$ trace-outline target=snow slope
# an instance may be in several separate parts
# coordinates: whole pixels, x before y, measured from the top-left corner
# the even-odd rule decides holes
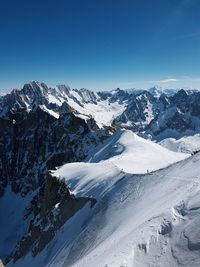
[[[67,263],[71,257],[76,259],[73,266],[89,267],[92,266],[113,266],[177,266],[182,265],[189,266],[192,261],[192,266],[199,266],[200,262],[199,251],[199,224],[200,214],[198,210],[200,205],[199,188],[200,190],[200,169],[199,165],[200,155],[187,160],[164,170],[156,172],[151,175],[140,176],[132,176],[121,181],[113,191],[109,194],[107,211],[103,212],[99,211],[94,217],[80,237],[75,242],[66,262],[63,266],[68,266]],[[80,259],[75,252],[79,248],[79,253],[86,256]],[[82,240],[82,250],[80,247],[80,240]],[[91,245],[88,241],[94,239]],[[94,237],[94,228],[97,233]],[[101,222],[99,226],[97,222]]]
[[[191,266],[195,267],[200,266],[200,259],[199,255],[200,247],[200,237],[199,233],[200,211],[200,153],[196,155],[178,163],[174,164],[167,168],[149,174],[141,175],[124,175],[116,184],[112,186],[97,204],[92,217],[85,222],[85,228],[68,248],[65,248],[65,254],[57,254],[57,260],[62,258],[62,262],[58,266],[54,261],[48,266],[98,267],[106,266],[111,267],[117,267],[121,266],[126,267],[160,266],[165,267],[174,266]],[[65,175],[67,180],[68,175],[67,172]],[[101,188],[101,181],[99,185]]]
[[[164,169],[157,170],[188,157],[188,155],[169,151],[155,143],[144,139],[127,130],[120,130],[104,142],[95,148],[84,162],[66,164],[54,171],[54,175],[64,179],[69,186],[72,193],[82,196],[94,196],[97,200],[97,204],[91,209],[87,206],[82,209],[65,224],[41,254],[33,259],[29,253],[25,258],[18,261],[13,265],[9,263],[8,267],[23,267],[27,266],[48,267],[72,266],[83,267],[119,267],[146,266],[150,262],[154,267],[159,265],[154,260],[160,253],[162,246],[166,249],[170,264],[160,266],[175,266],[170,251],[172,243],[168,243],[168,237],[157,232],[162,230],[166,231],[168,223],[177,227],[177,232],[174,240],[170,239],[174,242],[181,228],[179,219],[182,208],[179,203],[185,203],[189,196],[195,194],[199,187],[198,176],[200,172],[200,157],[192,157]],[[194,206],[198,200],[198,196],[190,205]],[[147,167],[149,171],[158,170],[147,174]],[[186,232],[190,234],[190,227]],[[165,262],[165,256],[161,261]]]
[[[98,162],[107,160],[112,163],[120,169],[128,173],[145,173],[148,171],[153,171],[167,166],[175,162],[183,159],[188,157],[182,153],[173,153],[170,151],[153,142],[140,137],[131,131],[129,130],[120,130],[108,139],[103,145],[99,145],[86,160],[89,162]]]
[[[189,153],[200,150],[200,134],[195,134],[197,135],[187,136],[183,137],[179,139],[171,138],[167,138],[161,141],[159,144],[168,149],[173,151],[180,152]]]
[[[114,198],[114,203],[118,201],[118,193],[122,194],[119,199],[127,198],[123,194],[124,189],[130,181],[139,182],[142,176],[136,174],[133,180],[132,173],[146,173],[147,169],[152,170],[159,169],[172,163],[185,158],[189,156],[179,153],[174,153],[163,148],[157,144],[137,136],[131,131],[121,130],[111,137],[102,145],[100,145],[92,152],[93,156],[89,155],[87,159],[88,162],[66,164],[54,172],[54,175],[58,176],[62,179],[65,179],[71,190],[75,195],[94,196],[98,202],[95,213],[97,212],[97,219],[94,214],[94,221],[98,220],[97,225],[102,224],[101,217],[105,210],[110,207],[110,201],[107,199]],[[70,253],[70,247],[65,247],[64,252],[58,254],[56,261],[53,261],[50,266],[57,266],[55,262],[60,261],[60,258],[64,259],[63,266],[70,266],[75,256],[73,246]],[[108,235],[111,236],[110,230],[113,231],[113,228],[116,228],[116,238],[118,238],[118,220],[123,221],[124,215],[118,213],[118,217],[115,224],[115,218],[116,214],[109,214],[104,221],[111,220],[108,229]],[[90,259],[85,263],[81,261],[80,266],[106,266],[100,259],[95,263]],[[105,233],[98,233],[99,229],[94,225],[92,219],[92,228],[88,232],[98,236],[97,240],[104,238]],[[137,191],[139,185],[133,190],[133,198],[136,199],[141,192]],[[91,245],[90,250],[93,246],[93,236],[86,237],[87,243]],[[115,241],[109,237],[108,243],[115,245]],[[75,250],[79,252],[79,239]],[[85,232],[84,230],[80,236],[81,240]],[[118,210],[122,207],[114,207],[114,209]],[[121,265],[115,265],[112,264],[107,266],[120,266]],[[146,175],[151,178],[153,174]],[[131,192],[124,194],[127,195],[132,194]],[[69,259],[65,256],[69,253]],[[123,259],[122,254],[119,259]],[[120,239],[121,232],[119,232],[119,237]],[[85,251],[80,253],[84,255]],[[114,255],[112,260],[116,259]],[[87,265],[92,261],[91,265]],[[112,204],[110,209],[113,209]],[[117,258],[118,263],[119,258]]]
[[[98,103],[98,105],[92,104],[94,103],[89,103],[84,105],[84,113],[92,116],[100,127],[104,125],[109,126],[110,126],[114,118],[115,118],[122,113],[125,109],[125,104],[120,104],[117,102],[111,103],[107,100],[106,100]]]
[[[129,173],[136,173],[141,174],[160,169],[180,160],[187,158],[188,154],[179,153],[170,151],[153,142],[144,139],[138,136],[129,130],[120,130],[112,136],[104,143],[97,146],[87,158],[85,162],[79,162],[66,164],[54,172],[53,174],[64,179],[69,186],[73,194],[83,196],[91,196],[98,199],[113,187],[115,183]]]

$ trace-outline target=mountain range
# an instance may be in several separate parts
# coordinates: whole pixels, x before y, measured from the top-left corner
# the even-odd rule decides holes
[[[93,92],[87,89],[70,89],[69,86],[61,85],[54,88],[50,88],[45,84],[34,81],[27,84],[20,90],[13,90],[10,94],[0,97],[0,117],[3,118],[11,116],[12,112],[27,112],[34,111],[39,108],[53,117],[57,119],[64,113],[68,111],[80,118],[86,121],[92,117],[95,121],[97,126],[101,128],[105,126],[121,127],[130,129],[156,140],[160,140],[169,137],[179,137],[200,131],[199,130],[200,106],[199,102],[200,96],[200,92],[196,90],[165,90],[155,87],[148,90],[130,91],[117,89],[110,92]]]
[[[192,266],[199,266],[200,262],[199,252],[200,248],[199,223],[200,192],[199,173],[200,159],[199,155],[200,113],[200,92],[196,90],[150,88],[149,90],[117,90],[94,92],[84,88],[77,90],[65,85],[59,85],[53,88],[37,81],[33,81],[24,85],[22,89],[14,89],[9,94],[0,95],[0,212],[1,216],[0,227],[0,257],[7,267],[44,266],[116,267],[147,266]]]

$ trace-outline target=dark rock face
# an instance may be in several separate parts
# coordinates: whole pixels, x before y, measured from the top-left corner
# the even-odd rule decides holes
[[[162,96],[159,100],[150,93],[146,91],[144,91],[136,95],[134,94],[129,95],[128,102],[127,106],[124,112],[113,121],[113,125],[117,125],[118,126],[122,125],[124,127],[132,129],[135,131],[141,131],[145,130],[151,121],[158,116],[159,112],[163,110],[167,104],[164,97]]]
[[[200,131],[200,92],[195,91],[189,94],[182,89],[172,96],[168,96],[162,93],[159,97],[155,97],[150,93],[144,91],[136,95],[133,94],[129,95],[129,98],[127,106],[124,112],[116,118],[115,118],[113,122],[113,126],[123,127],[131,129],[137,132],[141,132],[145,135],[151,135],[153,139],[158,139],[159,141],[159,136],[170,137],[174,137],[173,134],[176,133],[176,136],[180,136],[185,133],[190,132],[195,132]],[[167,136],[162,135],[166,132],[167,130],[168,132]],[[170,134],[169,129],[171,132]]]
[[[38,103],[47,105],[45,95],[48,89],[43,85],[38,88],[37,83],[34,88],[27,85],[23,88],[29,101],[34,93],[31,104],[32,109],[28,111],[23,105],[24,101],[19,96],[19,92],[15,91],[7,98],[1,101],[6,101],[7,108],[3,116],[0,116],[0,197],[2,197],[9,182],[14,193],[20,194],[22,198],[31,192],[35,195],[25,213],[24,220],[30,221],[24,234],[17,244],[13,244],[13,249],[7,257],[3,259],[4,262],[15,261],[24,256],[31,251],[33,256],[35,256],[44,249],[49,242],[54,237],[56,232],[64,223],[87,203],[94,205],[96,200],[85,196],[77,198],[70,194],[66,184],[57,178],[50,175],[48,171],[69,162],[80,161],[84,159],[90,147],[104,140],[109,134],[110,129],[104,129],[100,130],[92,117],[86,121],[76,116],[65,101],[59,109],[60,115],[58,119],[42,109]],[[33,103],[37,95],[38,104]]]
[[[66,184],[58,179],[48,174],[48,170],[52,170],[56,167],[68,162],[73,162],[83,160],[86,155],[88,147],[106,138],[106,129],[100,132],[93,119],[85,121],[68,112],[63,113],[58,120],[38,107],[36,110],[28,113],[24,110],[16,112],[10,112],[6,118],[0,118],[0,179],[1,183],[0,192],[2,197],[7,184],[11,184],[12,190],[16,193],[20,193],[22,197],[31,192],[35,191],[36,195],[31,201],[30,205],[27,209],[24,219],[32,218],[28,229],[11,254],[7,256],[6,262],[13,260],[15,261],[27,254],[31,250],[33,256],[37,255],[48,243],[55,235],[55,233],[64,223],[89,201],[94,204],[96,200],[85,197],[76,198],[70,194]]]
[[[38,107],[37,109],[29,112],[22,110],[16,112],[10,111],[6,117],[0,118],[0,194],[2,195],[5,187],[8,182],[11,182],[12,190],[17,193],[19,192],[23,195],[30,191],[35,189],[44,182],[44,176],[47,170],[53,169],[65,163],[70,162],[78,161],[82,160],[87,152],[87,147],[91,144],[97,142],[106,135],[106,130],[100,130],[92,118],[86,121],[77,117],[71,112],[63,107],[63,111],[58,120]]]
[[[172,97],[168,98],[169,105],[151,122],[146,131],[150,133],[155,137],[164,132],[170,129],[176,131],[180,135],[188,132],[188,131],[192,133],[200,131],[200,93],[196,92],[191,94],[186,94],[185,90],[181,90]]]
[[[71,195],[65,183],[59,179],[48,174],[46,180],[44,184],[41,188],[39,192],[32,200],[29,207],[27,207],[26,213],[24,219],[31,217],[30,223],[26,232],[16,246],[11,254],[7,257],[6,262],[8,262],[11,260],[16,261],[31,251],[33,257],[34,257],[43,250],[48,243],[52,240],[55,235],[57,230],[71,217],[87,203],[89,202],[92,207],[95,203],[95,199],[84,197],[75,197]]]
[[[30,110],[31,110],[38,107],[40,105],[44,105],[48,106],[48,102],[46,96],[47,96],[48,88],[44,83],[32,82],[28,84],[25,84],[23,88],[19,90],[14,89],[11,93],[6,95],[0,99],[0,117],[5,117],[10,111],[15,112],[23,110],[27,110],[27,105]]]
[[[0,96],[0,117],[6,117],[10,111],[16,112],[19,111],[24,110],[28,111],[37,109],[40,106],[48,110],[56,112],[57,114],[61,114],[63,110],[62,103],[63,103],[65,108],[67,106],[70,111],[74,109],[68,105],[69,100],[73,100],[75,102],[82,108],[86,103],[91,103],[96,104],[102,98],[98,94],[84,88],[79,90],[75,89],[70,89],[70,87],[65,85],[59,85],[55,88],[48,87],[46,84],[35,81],[32,82],[25,84],[21,90],[14,89],[8,94],[4,96]],[[75,109],[74,112],[78,112]],[[51,101],[53,98],[53,102]]]
[[[54,168],[68,162],[81,161],[85,156],[86,151],[84,148],[86,143],[89,144],[96,141],[92,137],[91,126],[98,130],[93,119],[87,122],[73,115],[73,113],[64,113],[57,119],[53,117],[39,108],[28,113],[24,111],[11,113],[5,118],[0,118],[0,182],[1,180],[0,190],[1,196],[3,193],[3,189],[9,180],[11,182],[13,191],[17,193],[25,194],[31,190],[35,189],[43,183],[46,171]]]
[[[171,222],[167,221],[169,220],[164,219],[160,227],[159,234],[164,235],[169,234],[172,230],[172,226]]]
[[[110,96],[109,101],[111,103],[117,102],[121,104],[129,99],[129,95],[130,97],[129,93],[125,92],[125,91],[118,88],[114,91],[116,92]]]

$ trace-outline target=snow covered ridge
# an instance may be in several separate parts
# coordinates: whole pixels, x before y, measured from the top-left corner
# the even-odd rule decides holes
[[[91,154],[85,160],[91,163],[105,162],[107,161],[113,164],[120,170],[127,173],[136,173],[140,174],[154,171],[158,169],[163,168],[177,161],[185,159],[189,155],[181,153],[174,153],[170,150],[166,149],[155,143],[140,137],[129,130],[120,130],[114,134],[106,140],[103,146],[101,144],[95,148]]]
[[[127,153],[126,149],[118,151],[111,151],[110,158],[106,160],[102,159],[99,163],[84,163],[68,164],[55,171],[61,177],[65,177],[67,183],[69,183],[73,192],[78,195],[84,192],[91,194],[102,200],[95,207],[93,213],[86,222],[82,230],[74,240],[72,244],[66,244],[61,249],[47,266],[52,267],[62,266],[91,267],[111,266],[116,267],[122,266],[127,267],[135,266],[139,267],[154,266],[160,266],[164,267],[175,266],[199,266],[200,262],[199,252],[200,248],[199,224],[200,214],[199,209],[200,203],[200,199],[199,195],[200,191],[200,155],[198,154],[178,163],[174,164],[167,168],[143,175],[133,174],[128,175],[124,172],[120,172],[120,169],[109,161],[113,157],[120,154]],[[128,140],[123,138],[130,134],[129,132],[125,132],[116,140],[116,144],[122,144],[126,146]],[[143,144],[137,139],[132,142],[137,144],[143,148],[149,146],[145,140]],[[144,154],[140,164],[145,167],[145,162],[149,163]],[[97,153],[97,161],[101,158],[103,150]],[[104,146],[110,151],[109,145],[112,141]],[[163,165],[160,160],[160,167]],[[133,163],[134,161],[134,151],[133,153]],[[93,165],[89,168],[89,164]]]
[[[159,145],[150,141],[144,139],[138,136],[129,130],[120,130],[107,139],[103,144],[99,144],[88,156],[84,162],[71,163],[64,165],[53,173],[57,177],[64,178],[66,182],[69,186],[72,193],[76,195],[86,195],[95,197],[97,199],[101,198],[104,193],[122,178],[125,174],[145,174],[168,166],[178,161],[180,161],[190,156],[190,154],[180,153],[170,151]],[[100,191],[95,189],[100,186]]]
[[[200,265],[199,246],[200,237],[199,234],[199,224],[200,214],[199,210],[200,202],[200,179],[199,175],[200,171],[200,154],[167,168],[150,174],[142,175],[133,175],[124,177],[114,186],[107,193],[102,201],[104,208],[98,209],[96,206],[96,211],[91,219],[87,224],[85,228],[74,241],[72,246],[64,249],[49,266],[72,266],[76,267],[109,266],[115,267],[122,266],[126,267],[135,266],[139,267],[152,266],[160,266],[164,267],[175,266],[192,266],[196,267]],[[58,262],[63,264],[57,265]]]
[[[200,154],[191,156],[187,154],[172,152],[152,142],[137,136],[131,131],[120,130],[90,152],[84,162],[69,163],[64,165],[52,173],[68,185],[72,194],[76,197],[89,196],[97,199],[97,203],[91,208],[87,204],[69,220],[62,227],[44,250],[35,257],[32,257],[30,252],[24,257],[14,263],[10,262],[7,266],[14,267],[36,266],[41,267],[67,267],[74,266],[79,267],[108,266],[117,267],[121,266],[128,267],[136,266],[145,267],[149,265],[166,267],[173,266],[188,266],[192,263],[196,267],[200,265],[199,248],[199,222],[200,214],[199,210],[200,202],[199,194],[200,190]]]

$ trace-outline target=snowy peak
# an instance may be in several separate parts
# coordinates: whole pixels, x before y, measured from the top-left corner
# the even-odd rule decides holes
[[[178,92],[182,90],[187,94],[192,94],[198,92],[198,90],[189,88],[175,88],[177,89],[169,88],[163,88],[159,86],[155,86],[147,90],[155,97],[159,97],[163,94],[169,97],[172,97],[173,96]]]
[[[162,87],[155,86],[147,90],[155,97],[160,97],[161,94],[163,94],[163,90]]]
[[[7,108],[7,112],[13,108],[18,109],[31,109],[33,108],[33,104],[37,105],[37,106],[44,103],[47,95],[48,93],[48,88],[44,83],[40,83],[35,81],[32,81],[32,82],[25,84],[21,90],[13,89],[10,94],[8,94],[2,97],[0,104],[0,107],[3,111],[3,108]]]
[[[59,85],[54,88],[48,87],[46,84],[35,81],[25,84],[21,90],[13,90],[10,94],[0,97],[0,117],[5,117],[10,113],[22,110],[28,112],[36,109],[39,107],[52,116],[58,119],[61,114],[66,111],[71,112],[82,119],[87,120],[93,117],[99,127],[109,126],[116,128],[126,128],[150,136],[154,139],[159,140],[166,137],[174,137],[183,136],[188,130],[195,133],[200,131],[200,110],[199,105],[200,93],[195,91],[186,91],[182,89],[177,92],[173,89],[165,89],[158,87],[153,87],[148,90],[139,90],[138,92],[122,90],[118,88],[116,90],[105,92],[96,92],[83,88],[79,90],[71,88],[65,85]]]
[[[29,112],[38,108],[38,107],[56,118],[58,118],[64,111],[67,104],[67,110],[71,110],[76,116],[87,120],[93,117],[96,121],[99,127],[111,126],[114,117],[122,113],[125,107],[125,100],[119,99],[119,97],[115,95],[113,99],[111,99],[111,95],[106,99],[99,94],[90,90],[83,88],[79,90],[75,89],[70,89],[70,87],[65,85],[59,85],[55,88],[48,87],[46,84],[35,81],[25,84],[21,90],[14,90],[9,94],[1,98],[0,105],[0,117],[4,117],[13,111],[15,112],[22,110]]]
[[[177,93],[180,89],[172,89],[164,88],[160,86],[156,86],[156,85],[148,89],[141,89],[133,88],[129,89],[125,89],[123,90],[129,93],[129,94],[133,94],[137,95],[143,93],[145,91],[146,91],[150,92],[153,96],[157,98],[161,96],[160,95],[164,94],[169,97],[170,96],[172,96]]]
[[[65,85],[57,85],[58,90],[63,94],[69,95],[71,90],[69,86]]]
[[[84,88],[81,88],[78,92],[82,99],[84,103],[93,103],[97,104],[97,101],[100,100],[100,99],[97,94],[97,93],[94,92]]]
[[[80,108],[82,107],[83,103],[96,102],[96,95],[88,90],[84,89],[79,91],[70,89],[70,87],[65,85],[59,85],[55,88],[49,88],[46,84],[36,81],[32,81],[29,83],[25,84],[21,90],[14,89],[11,93],[6,95],[7,96],[2,97],[0,104],[0,116],[4,116],[12,110],[12,109],[17,110],[25,110],[28,112],[39,107],[55,117],[58,118],[61,112],[64,112],[62,107],[64,102],[68,104],[68,106],[72,105],[70,110],[75,110],[77,114]]]
[[[45,83],[41,83],[37,81],[31,81],[31,82],[24,85],[22,91],[23,92],[27,94],[33,94],[33,93],[37,94],[39,93],[44,95],[48,93],[48,88],[46,84]]]
[[[96,148],[91,157],[88,157],[88,161],[95,163],[107,160],[111,162],[121,170],[128,173],[145,173],[148,171],[153,171],[162,168],[179,160],[181,160],[187,157],[187,154],[179,153],[174,153],[155,143],[138,136],[130,130],[120,130],[112,136],[107,140],[103,146],[101,145]]]

